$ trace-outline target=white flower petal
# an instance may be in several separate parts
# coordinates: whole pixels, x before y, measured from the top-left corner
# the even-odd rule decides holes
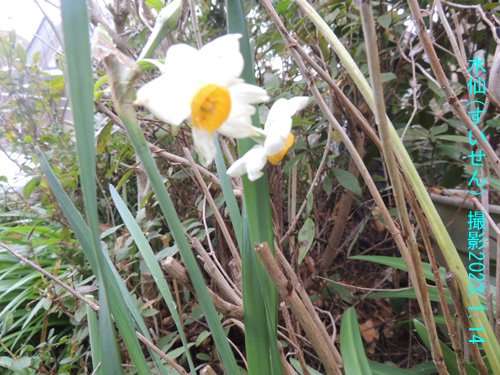
[[[175,87],[170,77],[166,75],[162,75],[146,84],[139,89],[134,104],[144,106],[159,119],[172,125],[179,125],[189,116],[191,111],[190,102],[192,98],[192,90],[185,86],[181,86]]]
[[[207,83],[214,83],[225,87],[231,80],[240,76],[243,70],[244,64],[244,60],[240,50],[240,34],[228,34],[218,38],[202,47],[199,52],[199,57],[200,61],[203,65],[203,70],[206,74]]]
[[[306,106],[309,97],[295,97],[289,100],[283,98],[279,99],[274,103],[269,112],[264,129],[266,131],[270,130],[271,127],[276,126],[280,126],[280,121],[281,119],[293,116],[296,112],[302,109]],[[290,130],[287,131],[289,134]]]
[[[191,102],[195,94],[201,87],[202,83],[199,64],[199,53],[196,49],[184,44],[177,44],[168,49],[165,63],[161,70],[163,74],[146,84],[138,90],[136,100],[134,104],[144,106],[158,118],[172,125],[180,125],[182,121],[189,117],[191,110]]]
[[[254,85],[244,83],[242,80],[235,80],[227,85],[230,92],[231,96],[234,100],[250,104],[256,104],[268,101],[269,97],[265,89],[259,87]]]
[[[284,148],[292,127],[292,117],[296,112],[305,107],[309,98],[306,97],[295,97],[289,100],[283,98],[276,101],[270,110],[265,124],[264,131],[268,134],[264,145],[267,155],[270,156],[277,154]]]
[[[290,131],[287,133],[277,132],[279,131],[272,132],[267,132],[267,137],[264,144],[266,155],[271,156],[276,154],[280,152],[285,147]],[[281,120],[283,126],[287,126],[291,129],[292,122],[291,118]]]
[[[227,172],[229,176],[234,177],[240,176],[246,173],[250,181],[255,181],[263,175],[262,169],[265,167],[267,160],[264,150],[263,146],[260,145],[256,145],[251,149],[242,157],[233,163],[233,165],[229,168]]]
[[[238,117],[228,118],[228,120],[216,131],[225,136],[238,139],[250,137],[256,137],[259,135],[256,131],[251,122],[251,118],[248,116],[240,116]]]
[[[164,67],[161,71],[164,73],[171,73],[183,76],[190,74],[196,74],[203,67],[203,63],[200,59],[200,51],[186,44],[176,44],[168,48],[165,59]],[[181,72],[186,74],[178,74]]]
[[[193,126],[192,131],[194,145],[204,159],[205,159],[203,164],[206,166],[210,165],[213,161],[216,155],[216,147],[213,140],[213,133],[208,132],[203,129],[200,130]]]

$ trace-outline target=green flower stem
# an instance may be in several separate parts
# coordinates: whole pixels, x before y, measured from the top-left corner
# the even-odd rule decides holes
[[[277,323],[278,301],[276,288],[265,271],[254,251],[254,244],[266,242],[274,254],[274,238],[269,189],[267,174],[264,170],[264,176],[254,182],[249,181],[246,175],[242,177],[244,192],[243,223],[243,244],[242,251],[243,273],[242,277],[245,318],[247,356],[249,368],[249,375],[283,375],[283,370],[277,345]],[[255,84],[253,60],[246,23],[246,14],[241,0],[227,0],[227,20],[229,33],[238,33],[242,35],[241,48],[245,63],[242,77],[247,83]],[[245,139],[238,141],[238,149],[241,156],[245,154],[255,143],[251,140]],[[261,125],[257,112],[252,118],[253,125],[258,129]]]
[[[239,370],[216,311],[191,248],[189,244],[165,185],[162,177],[157,167],[142,131],[138,124],[132,104],[132,89],[131,84],[134,80],[134,73],[129,73],[129,80],[124,80],[118,68],[113,69],[108,66],[116,110],[123,122],[133,146],[143,165],[171,232],[178,247],[194,287],[223,363],[228,374],[238,374]]]
[[[163,39],[175,29],[180,17],[182,9],[182,0],[175,0],[164,7],[163,7],[157,17],[155,25],[149,38],[138,59],[139,60],[150,58]]]
[[[428,220],[436,239],[449,266],[455,273],[462,296],[467,306],[480,306],[480,302],[476,293],[470,293],[468,275],[452,241],[411,159],[392,124],[387,117],[391,140],[404,172],[409,181]],[[327,24],[306,0],[295,0],[308,16],[332,47],[346,68],[371,109],[374,110],[374,101],[371,89],[368,83],[350,55]],[[483,310],[469,310],[473,322],[475,327],[484,327],[485,331],[482,336],[485,341],[483,345],[491,365],[495,373],[500,374],[500,347]]]
[[[226,370],[230,374],[237,374],[239,371],[235,360],[215,309],[212,302],[195,258],[190,247],[172,202],[166,189],[162,178],[157,168],[141,129],[138,124],[131,106],[123,107],[123,105],[119,105],[117,110],[126,128],[132,143],[144,167],[173,236],[178,246],[203,310],[206,318],[211,330]]]

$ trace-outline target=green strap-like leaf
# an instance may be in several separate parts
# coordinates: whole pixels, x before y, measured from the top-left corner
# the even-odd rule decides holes
[[[143,354],[135,332],[134,325],[131,319],[132,316],[140,331],[146,338],[151,339],[146,326],[139,312],[118,273],[112,264],[110,259],[103,254],[102,261],[98,259],[92,247],[90,230],[81,215],[63,189],[49,165],[43,154],[38,149],[37,153],[40,163],[52,190],[62,210],[64,215],[68,220],[75,233],[77,239],[95,274],[99,263],[102,268],[103,280],[102,284],[108,285],[110,291],[109,298],[112,312],[122,335],[125,343],[135,364],[139,370],[141,374],[149,374],[150,371]],[[165,375],[166,371],[161,365],[156,354],[153,354],[153,358],[156,358],[157,365]],[[103,329],[101,326],[100,331],[102,336]]]
[[[116,103],[121,118],[125,126],[129,137],[135,150],[141,161],[171,232],[178,247],[205,316],[210,328],[215,342],[220,354],[223,363],[228,374],[238,374],[239,370],[233,353],[230,347],[200,270],[191,248],[185,234],[168,192],[164,184],[163,179],[157,167],[145,138],[137,122],[133,108],[127,105],[128,98],[124,97],[124,102],[120,103]],[[110,76],[112,78],[113,72],[109,71]],[[122,93],[126,93],[126,88]]]
[[[86,2],[82,0],[62,0],[61,6],[64,40],[64,45],[68,74],[71,105],[77,140],[77,156],[80,173],[80,178],[86,215],[90,226],[90,235],[93,251],[100,260],[102,251],[100,243],[97,207],[94,131],[93,79],[90,55],[89,28],[89,21]],[[110,313],[108,295],[98,260],[97,264],[96,275],[99,282],[99,296],[100,308],[99,315],[101,334],[102,362],[102,371],[106,374],[122,374],[120,354]]]
[[[340,341],[342,357],[344,362],[345,375],[373,375],[367,359],[364,348],[357,318],[355,308],[351,306],[345,313],[341,324]]]
[[[154,280],[173,318],[182,341],[191,371],[194,375],[196,372],[195,367],[190,354],[183,328],[177,308],[176,304],[166,281],[162,270],[148,241],[139,226],[114,187],[110,186],[111,195],[122,218],[144,259],[146,265],[151,273]]]

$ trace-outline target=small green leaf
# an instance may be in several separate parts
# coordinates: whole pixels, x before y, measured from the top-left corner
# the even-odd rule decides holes
[[[337,274],[330,277],[329,276],[329,280],[331,280],[331,283],[328,288],[330,293],[338,295],[340,298],[349,304],[353,304],[356,298],[350,290],[349,290],[340,283],[336,283],[336,281],[341,277]]]
[[[332,169],[339,183],[345,188],[351,191],[357,195],[360,196],[362,195],[362,191],[358,181],[350,172],[338,168],[334,168]]]
[[[2,356],[0,358],[0,367],[9,368],[11,368],[13,360],[10,357]]]
[[[300,153],[302,154],[299,154],[289,160],[283,169],[283,170],[285,173],[290,172],[297,163],[303,158],[304,154],[305,153]]]
[[[21,358],[14,360],[12,364],[12,368],[14,371],[18,370],[16,371],[22,370],[30,366],[31,362],[31,358],[27,357],[21,357]]]
[[[382,83],[384,83],[388,82],[397,78],[397,77],[394,73],[390,73],[391,72],[387,73],[381,73],[381,77]]]
[[[56,91],[61,91],[64,89],[65,85],[63,76],[58,76],[60,77],[57,77],[51,81],[50,82],[50,86]]]
[[[203,331],[198,337],[195,344],[197,348],[199,346],[211,335],[209,331]]]
[[[378,17],[377,18],[379,23],[383,28],[387,28],[391,25],[392,21],[392,17],[391,13],[387,13],[383,15]]]
[[[110,121],[100,132],[98,136],[97,147],[97,154],[102,154],[107,148],[111,142],[111,131],[113,126],[113,122]]]
[[[298,240],[300,244],[299,250],[298,263],[300,264],[307,254],[310,249],[313,242],[315,232],[314,223],[311,218],[307,218],[302,227],[299,231],[298,236]]]
[[[27,143],[31,143],[32,141],[32,137],[28,135],[24,137],[24,141]]]
[[[333,179],[329,177],[325,177],[325,178],[323,181],[323,187],[325,191],[328,195],[330,194],[333,188]]]
[[[443,135],[438,137],[439,140],[445,140],[455,142],[469,142],[468,138],[464,136],[454,135]]]
[[[308,197],[307,199],[306,210],[306,215],[309,215],[313,208],[314,198],[314,194],[311,193]]]
[[[24,195],[25,199],[29,199],[32,193],[40,183],[40,181],[41,181],[39,177],[35,177],[29,181],[26,185],[24,189]]]
[[[430,131],[431,135],[433,135],[435,136],[445,132],[448,130],[448,126],[447,124],[443,124],[439,126],[434,126]]]
[[[288,9],[290,2],[290,0],[284,0],[279,3],[276,8],[276,11],[281,14],[285,14]]]
[[[159,13],[164,6],[164,4],[159,0],[146,0],[146,5],[147,5],[155,9],[156,9]]]

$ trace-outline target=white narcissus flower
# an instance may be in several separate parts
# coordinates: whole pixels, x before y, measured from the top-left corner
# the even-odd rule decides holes
[[[266,138],[263,145],[256,145],[242,157],[233,163],[226,173],[232,177],[240,176],[247,173],[249,180],[254,181],[261,177],[263,174],[262,170],[265,166],[268,159],[274,165],[279,163],[286,154],[289,148],[293,145],[294,137],[291,133],[292,123],[292,116],[298,111],[304,108],[308,102],[308,97],[295,97],[289,100],[283,98],[276,101],[270,110],[264,127],[264,131]]]
[[[255,112],[254,104],[266,102],[269,98],[265,90],[256,86],[244,83],[239,77],[243,71],[244,61],[239,45],[240,34],[229,34],[214,40],[198,50],[185,44],[173,45],[168,49],[164,65],[160,66],[162,75],[146,84],[138,90],[135,104],[144,106],[159,119],[172,125],[177,126],[190,117],[193,125],[192,129],[194,144],[205,160],[206,166],[212,162],[216,154],[216,150],[212,135],[216,131],[225,136],[236,138],[255,137],[257,133],[251,122],[251,117]]]

